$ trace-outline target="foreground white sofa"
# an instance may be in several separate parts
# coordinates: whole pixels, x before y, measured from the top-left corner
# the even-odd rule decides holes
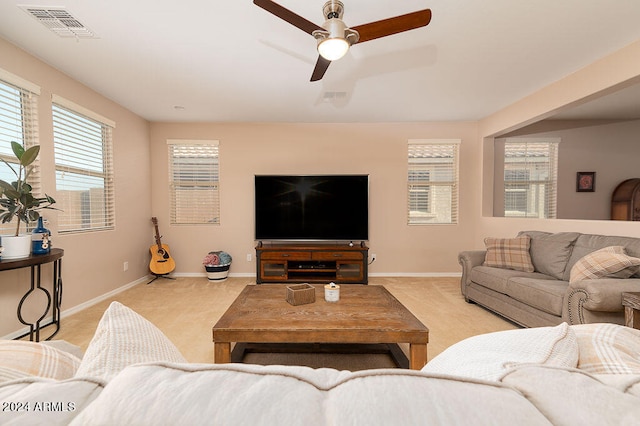
[[[422,371],[388,369],[354,372],[286,366],[190,364],[185,362],[175,347],[151,324],[123,306],[115,304],[106,312],[82,361],[65,351],[41,344],[2,342],[30,367],[20,369],[17,361],[0,369],[0,400],[3,406],[0,416],[0,424],[159,425],[424,425],[428,424],[501,425],[609,425],[636,424],[640,418],[640,331],[612,324],[569,325],[508,331],[473,337],[451,347],[427,364]],[[0,361],[8,359],[0,344]]]

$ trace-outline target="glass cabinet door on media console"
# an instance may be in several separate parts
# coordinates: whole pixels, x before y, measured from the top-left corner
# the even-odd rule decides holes
[[[336,277],[338,281],[343,281],[352,280],[361,281],[363,278],[363,272],[362,263],[357,262],[339,261],[337,265]]]
[[[287,275],[287,263],[284,261],[279,262],[277,261],[263,261],[261,271],[261,279],[266,280],[282,279],[286,279]]]

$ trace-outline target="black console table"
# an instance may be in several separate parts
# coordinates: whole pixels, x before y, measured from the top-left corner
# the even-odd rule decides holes
[[[5,271],[29,267],[31,271],[30,289],[24,295],[19,302],[17,310],[17,315],[20,322],[25,325],[29,326],[29,332],[17,337],[19,339],[28,335],[31,341],[40,341],[40,332],[43,328],[51,325],[55,325],[55,330],[46,340],[50,339],[60,330],[60,311],[62,299],[62,258],[65,250],[58,248],[52,248],[48,254],[38,255],[30,255],[29,257],[17,259],[4,259],[0,260],[0,271]],[[37,290],[44,292],[47,299],[47,305],[45,311],[34,323],[30,323],[24,320],[22,313],[22,308],[24,303],[29,296]],[[49,291],[41,286],[41,266],[47,263],[53,263],[53,279],[52,283],[53,291],[53,298]],[[50,310],[52,311],[52,321],[41,326],[41,321],[46,317]]]

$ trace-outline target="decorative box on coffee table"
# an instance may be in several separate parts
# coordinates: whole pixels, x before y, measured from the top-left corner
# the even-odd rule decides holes
[[[308,284],[296,284],[286,286],[286,298],[287,302],[294,306],[312,303],[316,302],[315,301],[315,288]]]

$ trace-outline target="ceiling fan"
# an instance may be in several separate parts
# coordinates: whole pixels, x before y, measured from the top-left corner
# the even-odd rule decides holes
[[[399,33],[428,25],[431,19],[431,10],[427,9],[410,13],[349,28],[342,21],[344,6],[341,1],[333,0],[327,1],[323,7],[323,13],[326,19],[325,23],[321,27],[315,24],[274,2],[270,0],[254,0],[253,3],[311,35],[317,40],[319,56],[310,80],[315,81],[322,79],[331,62],[340,58],[345,55],[351,45]]]

